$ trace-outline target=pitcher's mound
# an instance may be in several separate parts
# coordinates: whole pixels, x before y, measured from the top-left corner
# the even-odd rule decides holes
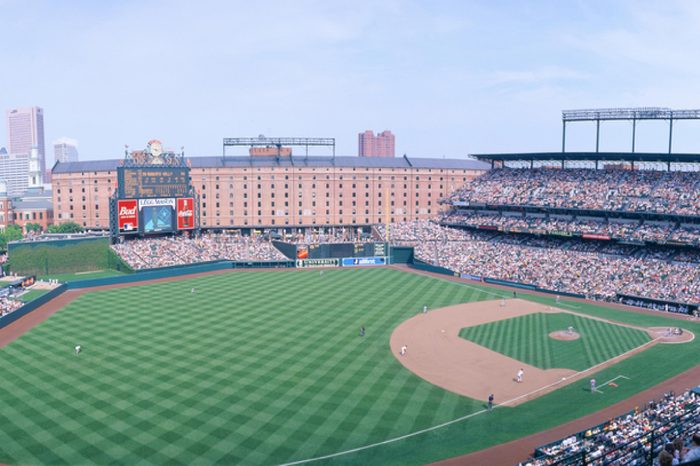
[[[556,331],[549,333],[549,337],[558,340],[562,340],[567,341],[576,340],[580,338],[580,334],[575,331],[571,332],[567,330],[559,330],[561,331]]]

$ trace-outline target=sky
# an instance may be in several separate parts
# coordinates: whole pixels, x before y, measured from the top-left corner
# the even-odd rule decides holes
[[[503,1],[300,0],[280,1],[75,1],[0,0],[0,109],[37,105],[44,109],[47,153],[52,141],[63,136],[78,139],[81,161],[122,157],[125,144],[140,150],[153,137],[174,150],[184,146],[186,156],[221,155],[224,137],[335,137],[337,155],[357,155],[357,133],[390,129],[396,136],[396,156],[464,158],[467,154],[561,150],[561,109],[625,107],[700,108],[700,2],[631,0]],[[640,122],[637,129],[637,151],[667,151],[668,122]],[[601,151],[631,150],[631,122],[604,123],[601,128]],[[674,123],[674,151],[700,153],[700,120]],[[595,124],[581,123],[567,127],[567,150],[594,150]],[[8,145],[6,130],[0,132],[0,146]]]

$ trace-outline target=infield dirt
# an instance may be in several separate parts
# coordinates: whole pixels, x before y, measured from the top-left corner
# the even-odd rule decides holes
[[[570,311],[520,299],[508,299],[504,307],[500,300],[476,302],[451,306],[416,315],[400,324],[391,335],[390,344],[392,352],[402,365],[426,381],[455,393],[485,402],[492,392],[498,405],[516,406],[586,377],[593,369],[597,371],[620,361],[661,342],[678,342],[690,339],[694,336],[687,331],[679,339],[663,336],[658,328],[649,329],[624,325],[649,332],[652,340],[628,352],[583,371],[578,372],[571,369],[541,369],[489,349],[460,337],[459,332],[463,328],[535,313],[574,313]],[[525,372],[521,383],[516,382],[516,374],[521,368]],[[403,345],[407,347],[405,356],[399,355]]]

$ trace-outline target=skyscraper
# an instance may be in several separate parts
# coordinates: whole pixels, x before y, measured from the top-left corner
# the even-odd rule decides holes
[[[395,136],[388,130],[379,133],[375,136],[372,130],[368,130],[358,134],[358,155],[361,157],[395,157]]]
[[[77,140],[71,138],[63,137],[53,141],[55,161],[64,163],[67,162],[78,162]]]
[[[0,157],[0,182],[4,182],[9,196],[18,196],[25,193],[29,184],[29,154],[10,154]]]
[[[7,119],[9,154],[29,155],[33,147],[37,148],[42,173],[45,169],[45,153],[44,126],[43,109],[39,107],[28,107],[24,108],[15,108],[7,111]]]

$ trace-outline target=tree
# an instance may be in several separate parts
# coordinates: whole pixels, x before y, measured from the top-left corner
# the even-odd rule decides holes
[[[10,241],[14,241],[21,240],[23,236],[21,227],[17,225],[8,225],[4,230],[0,231],[0,248],[5,250],[7,249],[7,245]]]
[[[35,232],[39,233],[43,230],[42,229],[41,225],[37,223],[26,223],[25,228],[26,232]]]
[[[64,222],[66,223],[56,224],[51,225],[47,228],[48,233],[79,233],[83,231],[83,229],[78,223],[74,222]]]

